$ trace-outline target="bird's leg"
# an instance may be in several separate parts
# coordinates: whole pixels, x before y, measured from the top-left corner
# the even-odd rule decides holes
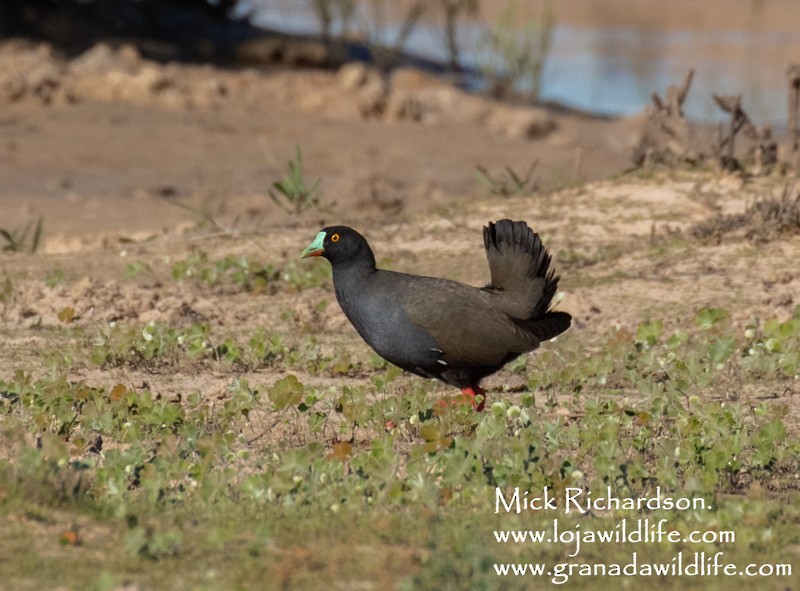
[[[440,400],[435,404],[435,411],[438,414],[444,413],[449,405],[467,404],[472,406],[478,412],[482,412],[485,407],[486,392],[479,386],[475,385],[461,389],[461,396],[446,397]]]
[[[486,392],[479,385],[467,387],[462,389],[462,393],[464,400],[472,405],[477,412],[481,412],[485,409]]]

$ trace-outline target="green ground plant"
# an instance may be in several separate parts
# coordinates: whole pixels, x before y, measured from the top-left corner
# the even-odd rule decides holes
[[[490,173],[487,169],[481,166],[476,166],[476,179],[488,195],[507,197],[518,196],[530,194],[536,191],[536,180],[532,178],[534,171],[538,164],[538,160],[532,163],[524,173],[520,173],[510,166],[505,167],[502,174],[500,175]]]
[[[41,241],[43,222],[43,218],[39,217],[36,221],[29,221],[25,226],[11,230],[0,227],[0,236],[6,242],[2,247],[2,251],[8,253],[27,252],[32,254],[37,251]]]
[[[196,323],[181,327],[175,327],[163,322],[152,321],[147,323],[123,323],[113,322],[93,332],[79,331],[75,332],[84,342],[74,350],[64,346],[58,349],[61,356],[68,355],[68,359],[73,360],[87,351],[91,363],[103,368],[122,367],[147,370],[152,373],[168,372],[176,368],[190,369],[211,363],[223,364],[224,368],[240,371],[251,371],[272,367],[294,368],[308,373],[334,376],[357,375],[363,371],[362,363],[352,360],[347,352],[339,350],[330,355],[322,353],[316,337],[293,335],[289,337],[258,327],[247,337],[213,334],[208,324]]]
[[[273,289],[285,288],[298,291],[322,286],[330,282],[331,274],[330,267],[323,265],[304,265],[292,260],[281,269],[269,263],[265,264],[259,263],[243,255],[238,257],[230,255],[217,259],[212,259],[206,251],[198,248],[193,250],[189,256],[173,263],[171,267],[172,278],[178,281],[191,283],[204,288],[226,290],[231,288],[259,293]],[[137,270],[134,275],[139,275]]]
[[[274,182],[269,192],[270,199],[281,209],[287,213],[294,215],[299,215],[307,211],[316,209],[324,211],[332,209],[335,205],[334,203],[325,203],[322,197],[321,184],[321,179],[317,179],[309,186],[304,176],[302,150],[297,146],[294,159],[289,161],[288,166],[289,170],[282,180]]]
[[[188,280],[205,287],[212,288],[230,284],[237,286],[247,291],[263,291],[270,282],[277,280],[278,276],[278,271],[270,265],[262,265],[252,262],[245,256],[235,257],[230,255],[216,260],[210,260],[208,253],[199,249],[194,249],[188,258],[175,262],[172,266],[172,277],[177,280],[182,281]]]
[[[5,317],[7,308],[12,301],[14,296],[14,283],[8,275],[5,275],[0,283],[0,304],[2,304],[3,310],[3,317]]]
[[[90,587],[128,571],[142,586],[179,583],[190,587],[249,586],[289,562],[286,588],[319,588],[310,565],[287,557],[287,547],[323,552],[320,569],[346,568],[350,580],[381,578],[385,561],[402,547],[412,549],[385,575],[405,589],[442,589],[477,581],[486,589],[527,588],[521,582],[496,576],[492,566],[526,550],[495,543],[493,530],[519,527],[519,516],[493,514],[495,488],[610,490],[620,496],[652,496],[657,489],[681,496],[704,499],[714,510],[653,513],[679,530],[736,528],[736,546],[723,548],[731,557],[775,561],[800,539],[800,507],[796,499],[800,446],[787,424],[788,409],[757,393],[788,388],[800,378],[800,307],[789,320],[754,320],[745,327],[735,325],[726,309],[710,308],[698,311],[692,323],[668,329],[665,321],[656,317],[631,330],[613,329],[590,346],[569,335],[511,368],[528,382],[518,394],[493,393],[489,411],[480,415],[463,405],[439,405],[443,390],[430,381],[401,378],[399,370],[377,361],[361,367],[374,385],[316,385],[289,373],[265,386],[240,377],[232,379],[222,400],[194,391],[168,401],[145,386],[71,379],[68,368],[56,368],[37,377],[22,369],[0,383],[3,453],[0,457],[0,519],[0,546],[8,547],[20,531],[12,516],[21,514],[57,524],[66,510],[84,525],[65,524],[81,543],[44,541],[55,566],[79,561],[79,567],[65,570],[66,585]],[[319,344],[311,337],[291,347],[263,330],[242,342],[224,339],[216,345],[207,325],[193,325],[181,331],[157,322],[102,331],[88,353],[94,362],[109,364],[166,357],[176,366],[187,368],[193,357],[270,360],[283,368],[299,367],[308,375],[337,364],[336,357],[319,356]],[[568,526],[601,527],[609,521],[597,515],[564,519]],[[545,560],[560,560],[564,549],[551,543],[535,550]],[[674,556],[674,547],[636,548],[650,558]],[[603,560],[626,558],[632,547],[604,547]],[[523,527],[544,527],[553,517],[529,514]],[[0,573],[12,585],[24,579],[6,563]],[[97,564],[97,543],[105,546],[103,566]],[[359,552],[366,543],[373,548],[371,558]],[[586,550],[585,559],[598,559],[597,550]],[[719,545],[692,546],[714,552]],[[207,563],[211,571],[186,566]],[[615,519],[637,517],[623,511]]]

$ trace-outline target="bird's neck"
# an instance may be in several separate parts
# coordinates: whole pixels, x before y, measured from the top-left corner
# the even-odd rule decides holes
[[[376,271],[376,265],[374,257],[370,252],[370,257],[362,257],[346,261],[339,262],[331,267],[335,283],[338,278],[347,281],[352,281],[368,277]]]
[[[334,285],[336,292],[340,302],[344,306],[343,298],[346,299],[345,293],[352,294],[362,290],[369,281],[371,276],[377,271],[375,259],[371,250],[368,248],[358,256],[345,261],[338,261],[332,265],[332,270]]]
[[[344,259],[336,259],[331,261],[334,276],[338,275],[359,275],[364,274],[368,275],[372,273],[376,270],[376,262],[374,254],[371,249],[367,244],[362,244],[354,254]]]

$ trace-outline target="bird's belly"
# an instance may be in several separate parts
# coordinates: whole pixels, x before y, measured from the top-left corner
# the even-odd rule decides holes
[[[428,332],[410,322],[396,301],[385,301],[377,302],[365,299],[353,306],[342,306],[346,315],[360,335],[375,352],[388,361],[405,369],[413,370],[413,368],[423,367],[431,362],[433,350],[437,348],[436,342]]]

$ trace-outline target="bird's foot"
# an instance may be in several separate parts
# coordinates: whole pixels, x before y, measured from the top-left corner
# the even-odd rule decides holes
[[[474,407],[477,412],[483,412],[485,408],[486,392],[481,387],[476,385],[476,386],[467,387],[462,389],[462,396],[465,402],[469,403]]]
[[[439,414],[445,412],[448,406],[452,406],[466,404],[471,406],[478,412],[482,412],[485,407],[485,390],[477,386],[471,387],[463,388],[460,395],[457,395],[440,399],[436,404],[434,410]]]

